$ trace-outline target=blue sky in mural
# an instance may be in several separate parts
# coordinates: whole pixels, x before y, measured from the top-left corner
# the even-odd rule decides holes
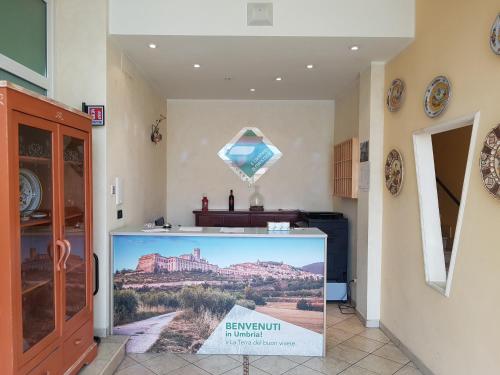
[[[113,236],[114,252],[114,271],[124,269],[136,269],[138,258],[143,255],[153,253],[159,253],[164,256],[177,256],[192,252],[194,248],[200,248],[202,257],[210,263],[223,268],[235,263],[262,261],[282,261],[287,264],[298,267],[312,263],[324,261],[324,250],[323,239],[317,238],[244,238],[239,237],[229,238],[214,237],[154,236]]]

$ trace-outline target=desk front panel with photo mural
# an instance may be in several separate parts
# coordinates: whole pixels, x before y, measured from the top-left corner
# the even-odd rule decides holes
[[[271,233],[264,229],[246,227],[242,233],[222,233],[220,227],[189,230],[173,229],[167,232],[146,232],[124,229],[112,233],[113,255],[113,333],[131,336],[126,349],[130,353],[161,352],[211,354],[288,355],[324,356],[325,314],[325,235],[315,228],[297,229],[282,233]]]

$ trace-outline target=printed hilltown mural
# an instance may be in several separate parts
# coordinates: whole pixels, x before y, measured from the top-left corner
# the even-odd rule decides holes
[[[114,236],[113,241],[114,255],[114,333],[132,336],[126,349],[130,352],[160,352],[222,354],[283,354],[322,355],[324,326],[324,240],[320,238],[270,238],[155,236]]]

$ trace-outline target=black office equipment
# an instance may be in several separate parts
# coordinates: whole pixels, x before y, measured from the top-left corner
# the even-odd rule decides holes
[[[155,226],[164,226],[165,224],[165,222],[164,217],[159,217],[161,218],[156,219],[154,223],[155,223]]]
[[[348,220],[344,218],[342,213],[334,212],[302,212],[301,221],[296,224],[300,227],[316,227],[328,235],[327,242],[327,284],[346,284],[348,280],[347,277],[348,255]],[[342,300],[345,296],[340,296],[337,292],[327,293],[327,300]],[[333,292],[335,288],[331,288]]]

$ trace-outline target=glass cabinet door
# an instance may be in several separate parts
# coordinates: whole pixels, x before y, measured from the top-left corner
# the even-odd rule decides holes
[[[63,237],[68,249],[64,262],[64,296],[64,311],[65,321],[78,320],[73,318],[89,313],[89,302],[90,298],[88,268],[90,264],[89,223],[89,210],[88,201],[89,197],[88,162],[88,136],[84,133],[70,129],[63,129],[62,134],[62,174],[63,192],[62,196],[63,218]]]
[[[18,212],[19,228],[19,256],[20,268],[22,327],[18,327],[22,330],[21,353],[38,352],[37,348],[42,349],[42,341],[50,341],[51,336],[54,340],[58,335],[58,327],[56,323],[58,302],[57,297],[59,287],[56,266],[61,254],[60,249],[56,247],[58,220],[55,214],[56,208],[56,200],[55,171],[58,165],[54,157],[55,153],[56,125],[49,122],[25,115],[17,114],[15,123],[18,142],[19,206]]]

